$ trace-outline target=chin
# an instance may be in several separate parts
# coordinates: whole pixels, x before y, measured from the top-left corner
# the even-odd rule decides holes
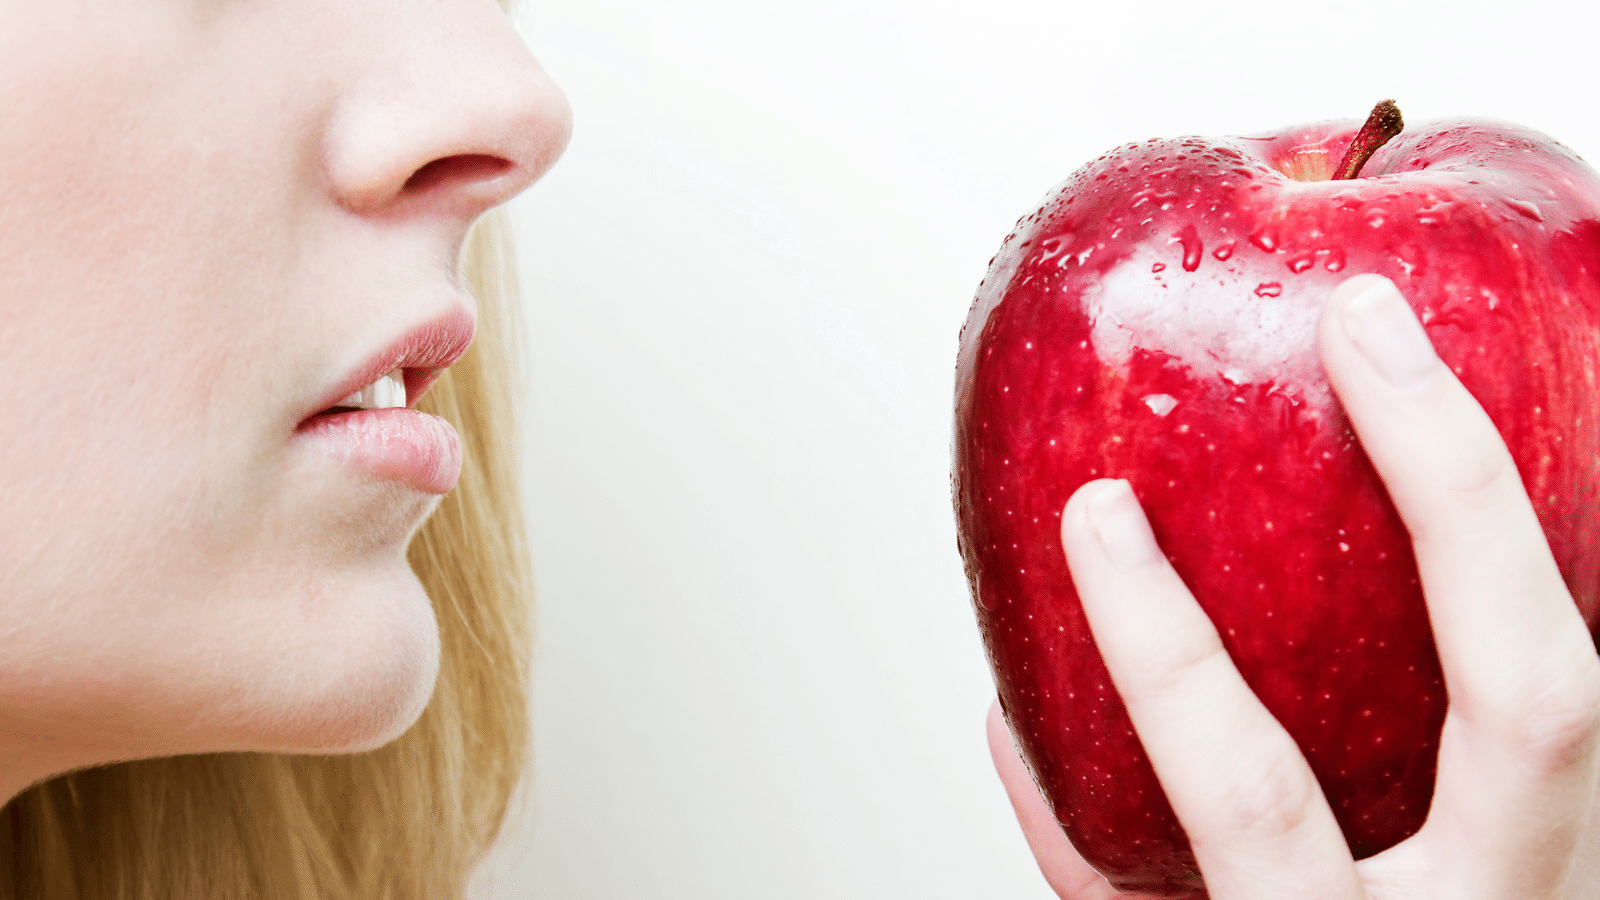
[[[432,694],[440,666],[440,639],[432,604],[402,558],[382,567],[382,572],[359,571],[306,591],[288,634],[280,633],[282,653],[256,685],[261,691],[243,714],[241,742],[258,751],[292,753],[354,753],[378,748],[396,739],[419,719]]]

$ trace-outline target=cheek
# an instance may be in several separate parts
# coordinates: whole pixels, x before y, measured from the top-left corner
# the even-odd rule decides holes
[[[194,557],[254,539],[266,507],[263,490],[275,463],[266,417],[253,416],[249,401],[227,383],[232,373],[220,356],[250,359],[249,338],[212,333],[206,353],[191,349],[200,332],[194,316],[110,324],[103,319],[65,315],[31,330],[34,340],[14,370],[18,398],[12,409],[15,423],[0,446],[0,492],[6,500],[0,519],[0,545],[26,566],[0,570],[0,593],[25,595],[77,585],[72,594],[121,593],[139,582],[160,590],[177,567],[205,561]]]
[[[179,3],[81,13],[47,54],[1,39],[0,53],[0,85],[6,85],[6,123],[0,133],[0,331],[14,416],[27,430],[28,459],[0,459],[9,469],[46,477],[68,457],[124,469],[159,459],[173,469],[193,466],[184,453],[206,441],[233,439],[226,418],[244,416],[270,374],[271,354],[297,325],[283,303],[288,273],[297,265],[297,197],[304,193],[305,110],[240,102],[243,73],[220,65]],[[51,31],[44,23],[29,23],[36,37]]]
[[[0,571],[0,589],[9,595],[116,593],[139,583],[159,592],[172,569],[202,545],[244,541],[258,522],[274,447],[274,351],[305,326],[281,300],[294,260],[291,204],[292,173],[281,168],[292,154],[265,141],[245,149],[218,147],[215,135],[238,132],[193,111],[217,108],[196,102],[181,82],[129,51],[124,76],[111,80],[91,62],[78,80],[59,76],[50,84],[82,87],[19,94],[0,140],[0,344],[6,348],[10,428],[0,438],[0,491],[7,509],[0,517],[0,542],[27,567]],[[262,161],[275,153],[277,173]]]

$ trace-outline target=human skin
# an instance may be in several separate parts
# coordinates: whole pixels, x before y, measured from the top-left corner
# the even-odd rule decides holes
[[[1063,509],[1062,542],[1098,648],[1192,847],[1212,900],[1245,900],[1314,897],[1330,900],[1578,900],[1600,894],[1600,830],[1595,796],[1600,775],[1600,657],[1558,571],[1509,452],[1483,411],[1429,347],[1425,332],[1390,282],[1365,274],[1339,285],[1325,305],[1319,328],[1321,362],[1410,533],[1449,696],[1432,805],[1420,832],[1373,857],[1354,862],[1329,807],[1297,746],[1249,690],[1229,660],[1211,623],[1167,563],[1126,483],[1099,479],[1081,487]],[[1058,895],[1069,900],[1124,899],[1077,855],[1034,787],[996,708],[990,712],[989,733],[997,768],[1041,869]]]
[[[7,421],[0,438],[0,801],[52,773],[117,760],[211,751],[341,752],[372,748],[393,739],[419,716],[438,672],[439,642],[429,602],[405,561],[406,544],[448,484],[420,485],[322,451],[295,430],[353,372],[413,329],[443,320],[470,321],[474,304],[457,280],[457,257],[472,222],[537,179],[565,148],[569,109],[493,0],[149,0],[110,4],[79,0],[0,0],[0,94],[0,341],[7,369]]]

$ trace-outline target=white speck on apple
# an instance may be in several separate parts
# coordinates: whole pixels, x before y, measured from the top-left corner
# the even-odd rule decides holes
[[[1177,406],[1177,400],[1170,395],[1165,393],[1145,395],[1142,399],[1156,415],[1165,417]]]

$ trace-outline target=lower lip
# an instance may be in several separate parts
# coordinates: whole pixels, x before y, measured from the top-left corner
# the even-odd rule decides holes
[[[442,495],[454,488],[460,475],[462,456],[460,439],[454,428],[442,418],[407,408],[389,408],[322,414],[305,421],[296,431],[296,440],[308,448],[359,469],[380,480],[396,482],[430,494]]]

